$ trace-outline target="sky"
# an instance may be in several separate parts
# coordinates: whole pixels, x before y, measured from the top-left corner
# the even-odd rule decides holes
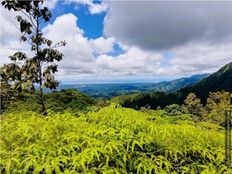
[[[58,63],[59,67],[56,77],[62,84],[89,83],[102,83],[155,82],[189,76],[196,74],[209,73],[213,73],[222,66],[232,61],[232,1],[120,1],[65,0],[62,1],[54,0],[49,0],[44,3],[52,12],[52,20],[41,28],[46,37],[56,42],[65,40],[67,43],[66,47],[58,48],[64,55],[63,60]],[[17,50],[24,51],[30,55],[28,45],[24,44],[20,44],[19,39],[20,35],[15,17],[17,14],[10,12],[1,7],[1,33],[0,64],[9,63],[8,57]]]

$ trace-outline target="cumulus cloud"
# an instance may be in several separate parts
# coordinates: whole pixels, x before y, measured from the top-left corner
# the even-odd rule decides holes
[[[115,57],[106,55],[102,55],[98,57],[96,62],[98,67],[101,67],[102,71],[102,73],[110,75],[137,75],[150,73],[151,74],[156,73],[159,69],[159,62],[163,59],[163,55],[158,53],[150,52],[145,52],[140,49],[136,47],[129,47],[124,51],[126,52]]]
[[[75,3],[79,5],[87,5],[88,7],[89,12],[92,14],[98,14],[106,11],[107,9],[108,8],[106,3],[104,2],[100,2],[98,3],[93,1],[95,0],[65,0],[66,3]]]
[[[15,17],[18,15],[20,15],[27,19],[27,17],[23,14],[19,12],[15,12],[9,11],[2,6],[0,6],[0,19],[1,23],[0,28],[0,35],[1,43],[0,52],[0,56],[1,60],[0,65],[2,65],[9,62],[9,58],[8,57],[14,53],[19,50],[25,52],[29,54],[30,46],[23,42],[20,43],[19,38],[21,35],[22,34],[19,29],[19,23],[17,22]],[[45,6],[49,8],[49,9],[53,9],[56,5],[57,4],[57,0],[48,0],[43,3],[43,6]]]
[[[172,66],[171,71],[180,74],[187,74],[206,73],[210,73],[215,71],[219,68],[232,61],[232,43],[221,43],[213,44],[208,42],[202,43],[196,42],[198,43],[190,43],[186,45],[177,47],[172,50],[175,54],[171,60],[170,61],[170,62]]]
[[[70,13],[69,14],[65,14],[59,17],[57,17],[53,24],[50,24],[42,30],[46,33],[45,35],[49,38],[55,42],[60,42],[58,41],[64,40],[68,43],[65,47],[59,48],[60,50],[64,55],[64,60],[60,63],[60,67],[67,75],[71,73],[79,74],[82,73],[94,73],[94,69],[93,66],[94,62],[94,58],[92,54],[92,50],[90,45],[88,39],[83,36],[83,30],[81,30],[78,26],[77,28],[76,22],[78,18],[74,15]]]
[[[101,54],[111,52],[109,51],[113,50],[113,47],[115,42],[114,38],[110,37],[112,38],[106,38],[106,39],[102,37],[95,39],[91,39],[89,42],[92,48],[96,54]]]
[[[222,41],[227,42],[232,40],[232,2],[188,1],[190,2],[177,1],[173,2],[161,1],[137,1],[133,2],[125,1],[108,1],[109,10],[105,19],[104,32],[107,36],[112,36],[124,43],[131,45],[135,45],[141,48],[149,50],[155,50],[168,49],[194,41],[209,41],[213,43]]]
[[[167,51],[173,53],[172,57],[162,59],[159,68],[153,73],[157,75],[164,75],[168,76],[177,75],[181,76],[202,73],[211,73],[232,60],[232,54],[231,50],[232,46],[232,2],[188,1],[190,2],[176,1],[171,2],[169,1],[148,1],[144,2],[140,1],[133,2],[123,1],[110,1],[108,4],[108,11],[104,21],[104,35],[113,37],[120,42],[125,44],[130,47],[136,47],[144,51],[156,51],[162,53],[163,51]]]
[[[8,57],[14,53],[16,49],[17,50],[26,51],[28,50],[28,48],[27,44],[23,43],[20,44],[19,40],[19,36],[21,35],[18,22],[16,22],[15,16],[19,14],[20,13],[16,13],[14,14],[5,9],[3,6],[0,6],[0,19],[1,23],[0,28],[0,38],[1,42],[0,51],[0,59],[1,57],[0,65],[2,65],[9,62],[9,61]]]
[[[68,43],[65,47],[58,48],[64,55],[63,60],[59,64],[59,70],[58,74],[63,77],[76,76],[80,77],[87,76],[103,77],[118,76],[125,76],[150,73],[156,72],[159,68],[159,62],[164,58],[161,54],[151,51],[144,51],[136,47],[130,47],[124,44],[120,44],[123,50],[123,53],[119,55],[114,57],[109,55],[108,53],[112,52],[116,43],[115,39],[111,37],[101,37],[94,39],[89,39],[84,36],[84,31],[77,26],[78,17],[73,14],[70,13],[57,17],[53,23],[47,25],[43,30],[45,37],[49,38],[55,43],[64,40]],[[15,50],[10,48],[9,42],[5,47],[4,54],[9,55],[10,52],[14,52]],[[17,35],[17,29],[12,31],[12,40],[17,43],[19,47],[21,46],[17,40],[16,42]],[[13,23],[9,25],[13,27]]]
[[[59,75],[73,75],[94,74],[98,76],[108,76],[113,75],[117,76],[128,75],[134,75],[142,73],[153,73],[158,68],[159,64],[158,62],[162,60],[162,55],[154,52],[144,51],[136,47],[129,47],[126,45],[120,45],[124,49],[124,53],[114,57],[107,54],[113,50],[115,42],[115,38],[108,38],[100,37],[96,39],[89,39],[84,36],[84,31],[78,27],[76,21],[79,19],[74,15],[70,13],[56,18],[53,24],[48,25],[43,31],[45,32],[47,37],[57,42],[60,40],[66,40],[67,46],[59,49],[64,55],[64,60],[60,64],[61,71]]]
[[[159,77],[172,77],[202,73],[210,73],[215,71],[220,67],[232,60],[232,28],[231,19],[232,13],[228,11],[231,7],[229,2],[213,3],[206,9],[208,2],[198,2],[198,6],[191,2],[177,2],[167,5],[166,2],[119,2],[107,2],[109,9],[105,18],[104,35],[95,39],[88,39],[83,31],[77,24],[78,17],[70,13],[61,15],[43,29],[45,36],[56,42],[64,40],[69,44],[58,49],[65,55],[63,59],[59,64],[58,78],[63,81],[69,79],[75,81],[76,78],[85,80],[118,79],[145,79]],[[7,63],[7,57],[17,50],[26,50],[29,48],[19,43],[19,30],[13,14],[1,9],[1,44],[0,56],[1,60],[0,64]],[[101,5],[103,2],[97,4],[90,0],[68,0],[70,3],[75,1],[77,4],[88,5],[91,14],[91,6]],[[115,43],[119,45],[123,51],[118,55],[113,55]],[[165,57],[164,51],[173,53],[169,58]],[[52,4],[50,8],[54,8]],[[55,3],[55,0],[50,1]]]

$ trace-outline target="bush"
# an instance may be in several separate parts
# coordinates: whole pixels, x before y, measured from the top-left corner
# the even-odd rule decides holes
[[[174,116],[181,115],[182,114],[181,107],[180,105],[176,104],[171,104],[173,105],[169,105],[164,108],[165,114],[169,116]]]

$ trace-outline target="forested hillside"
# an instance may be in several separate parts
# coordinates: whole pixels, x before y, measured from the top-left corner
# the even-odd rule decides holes
[[[206,78],[194,85],[189,87],[184,88],[179,91],[178,91],[181,95],[185,96],[191,92],[195,93],[198,96],[205,102],[206,102],[206,99],[210,91],[211,92],[220,91],[224,90],[225,91],[232,92],[232,62],[228,64],[219,69],[219,70],[211,75],[207,78]]]
[[[209,74],[198,74],[200,75],[195,75],[188,77],[178,79],[166,82],[162,82],[155,84],[151,87],[151,90],[155,92],[174,92],[178,90],[187,86],[190,86],[195,84],[205,78],[209,76]]]
[[[162,107],[166,107],[164,106],[175,103],[178,104],[183,104],[185,99],[189,93],[194,93],[202,100],[203,104],[206,104],[206,101],[208,96],[210,92],[223,91],[232,92],[232,63],[229,63],[208,77],[191,86],[189,86],[172,93],[152,92],[144,92],[133,94],[118,96],[113,99],[112,100],[121,104],[126,107],[136,108],[137,107],[139,108],[148,105],[155,110],[158,106]]]
[[[87,111],[90,109],[95,108],[95,105],[96,107],[98,101],[76,90],[72,89],[68,89],[66,90],[62,90],[58,92],[46,93],[45,96],[45,107],[46,109],[56,113],[57,112],[62,112],[65,110],[69,110],[73,112],[78,111]],[[17,111],[19,112],[24,111],[29,111],[40,112],[40,105],[38,102],[38,97],[30,94],[28,93],[24,93],[17,96],[14,96],[14,98],[8,101],[7,105],[5,107],[6,112]]]

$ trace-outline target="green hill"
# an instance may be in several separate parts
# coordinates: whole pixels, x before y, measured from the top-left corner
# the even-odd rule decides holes
[[[87,111],[92,109],[92,107],[95,107],[98,101],[74,89],[65,89],[67,90],[55,91],[51,93],[46,93],[45,96],[45,103],[46,109],[47,109],[53,112],[62,112],[65,110],[69,110],[74,112],[77,111]],[[29,94],[25,94],[25,93],[18,96],[14,101],[13,99],[7,107],[8,112],[9,111],[19,111],[17,112],[26,111],[34,111],[39,112],[40,108],[40,104],[36,101],[38,100],[36,96]]]

